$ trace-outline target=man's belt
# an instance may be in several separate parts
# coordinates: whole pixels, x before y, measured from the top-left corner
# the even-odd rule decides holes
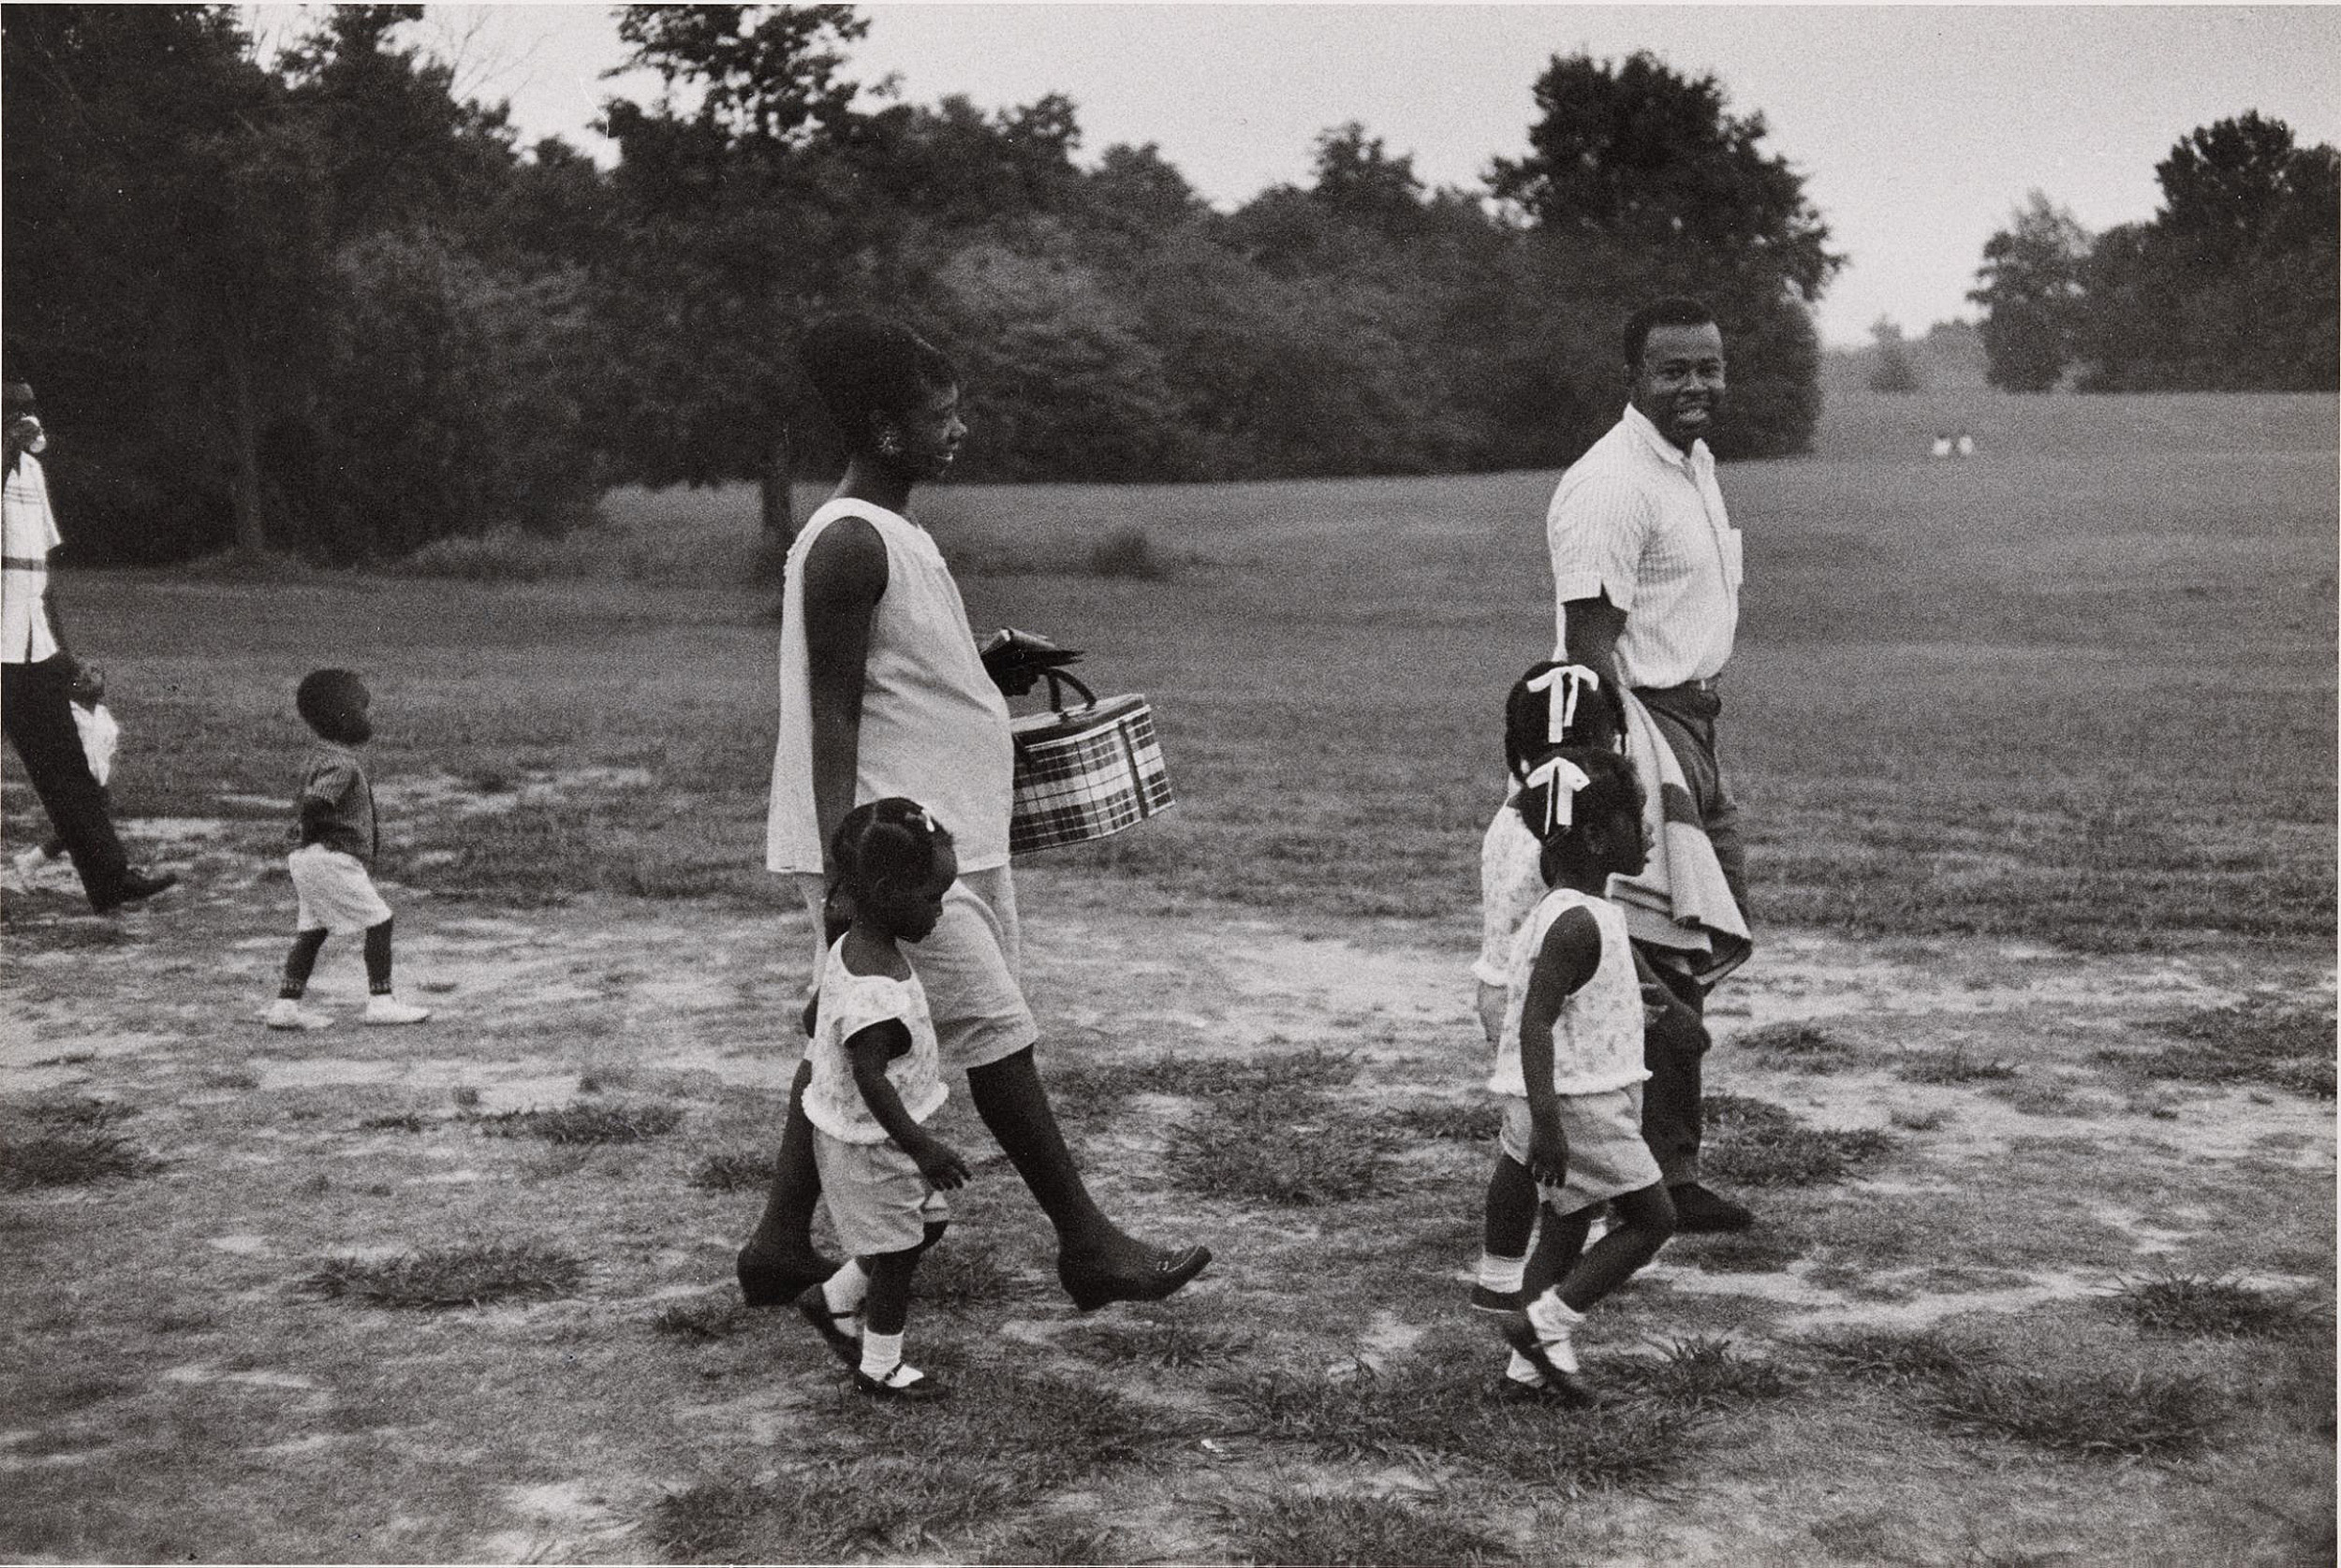
[[[1720,675],[1713,677],[1698,678],[1667,687],[1635,687],[1636,694],[1646,698],[1654,695],[1662,697],[1671,695],[1684,695],[1698,694],[1709,696],[1716,695],[1719,689]]]
[[[0,556],[0,569],[45,573],[49,567],[45,559],[10,556]]]
[[[1697,679],[1669,687],[1635,687],[1635,695],[1647,708],[1693,722],[1713,721],[1720,711],[1719,677]]]

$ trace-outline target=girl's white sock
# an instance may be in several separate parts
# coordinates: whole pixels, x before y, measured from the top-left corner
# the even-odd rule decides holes
[[[1539,1385],[1543,1381],[1542,1375],[1528,1358],[1517,1351],[1512,1351],[1504,1375],[1511,1381],[1531,1385]]]
[[[1561,1299],[1556,1289],[1549,1289],[1527,1306],[1526,1314],[1545,1345],[1547,1356],[1561,1370],[1573,1373],[1580,1370],[1572,1341],[1573,1330],[1584,1322],[1584,1315],[1568,1307]]]
[[[857,1259],[849,1259],[826,1281],[821,1287],[825,1303],[832,1313],[852,1313],[860,1311],[867,1292],[868,1277]]]
[[[1526,1256],[1504,1257],[1483,1252],[1478,1269],[1478,1283],[1490,1291],[1509,1295],[1515,1294],[1522,1290]]]
[[[865,1330],[861,1337],[861,1359],[859,1370],[866,1376],[882,1381],[901,1364],[904,1335],[899,1332],[890,1335],[883,1335]]]

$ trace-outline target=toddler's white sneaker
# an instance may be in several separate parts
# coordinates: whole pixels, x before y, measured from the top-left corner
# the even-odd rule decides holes
[[[363,1021],[369,1025],[400,1025],[419,1023],[431,1016],[430,1009],[405,1003],[388,995],[369,996],[363,1014]]]
[[[302,1008],[297,1000],[280,997],[262,1015],[263,1023],[271,1029],[294,1030],[320,1029],[330,1026],[331,1019],[328,1015]]]

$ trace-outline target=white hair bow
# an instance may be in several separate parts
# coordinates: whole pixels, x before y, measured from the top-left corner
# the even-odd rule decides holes
[[[1539,838],[1550,838],[1559,828],[1572,825],[1574,794],[1591,784],[1589,776],[1565,757],[1554,755],[1529,772],[1523,784],[1524,792],[1542,785],[1546,790],[1545,822]]]
[[[1548,740],[1554,742],[1563,742],[1573,721],[1582,696],[1585,692],[1598,690],[1601,683],[1597,673],[1582,666],[1569,665],[1555,667],[1527,681],[1528,690],[1548,693]]]

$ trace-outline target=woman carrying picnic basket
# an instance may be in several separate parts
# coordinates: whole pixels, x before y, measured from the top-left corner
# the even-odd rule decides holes
[[[919,800],[955,838],[960,870],[935,930],[915,954],[945,1066],[964,1069],[975,1107],[1057,1231],[1060,1282],[1079,1309],[1165,1298],[1200,1274],[1212,1256],[1202,1246],[1158,1250],[1126,1236],[1094,1202],[1066,1143],[1034,1060],[1038,1030],[1018,984],[1019,925],[1009,853],[1014,760],[1007,704],[972,635],[957,586],[932,537],[905,513],[915,484],[946,475],[966,432],[959,413],[958,375],[946,356],[905,327],[851,315],[816,323],[802,344],[808,377],[848,442],[849,464],[833,495],[809,518],[788,553],[782,615],[778,738],[768,830],[768,869],[794,878],[812,921],[816,983],[824,940],[825,845],[854,805],[891,796]],[[820,1190],[800,1067],[765,1214],[737,1260],[740,1286],[752,1306],[791,1302],[839,1267],[814,1251],[808,1227]],[[1018,681],[1017,641],[1009,640],[997,680]],[[1026,662],[1017,690],[1033,681]]]

